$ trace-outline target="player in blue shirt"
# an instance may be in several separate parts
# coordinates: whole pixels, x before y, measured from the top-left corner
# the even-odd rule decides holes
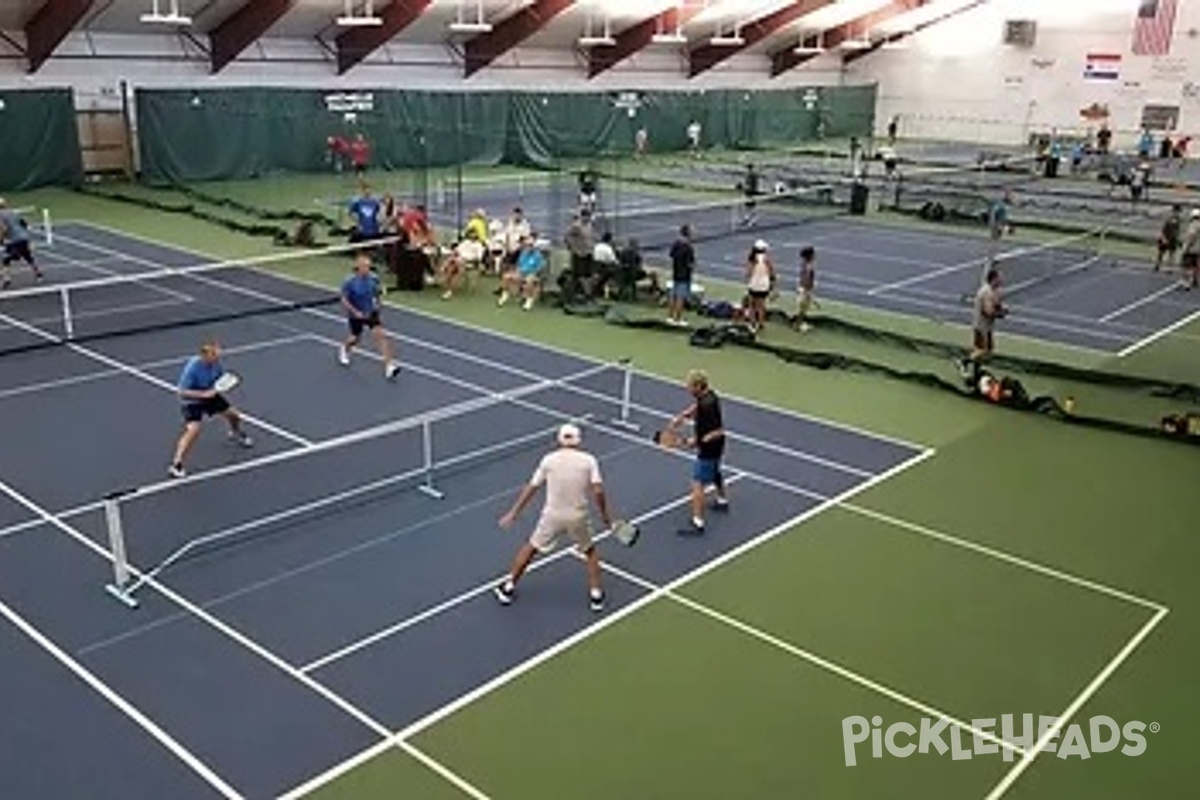
[[[240,413],[214,388],[217,380],[224,372],[220,359],[220,345],[215,342],[207,342],[201,346],[199,354],[190,358],[185,364],[178,385],[178,392],[182,402],[182,414],[185,424],[184,430],[179,439],[169,471],[172,477],[185,477],[184,459],[200,433],[200,426],[204,417],[219,415],[224,416],[229,426],[229,439],[244,447],[252,447],[252,439],[242,430]]]
[[[351,242],[369,241],[381,237],[381,221],[382,205],[379,200],[373,197],[369,188],[364,187],[362,195],[353,201],[348,208],[349,212],[355,221],[355,229],[351,236]]]
[[[4,199],[0,197],[0,243],[3,243],[3,256],[0,262],[0,289],[7,289],[11,284],[9,273],[9,265],[16,260],[24,261],[32,270],[36,280],[40,281],[43,276],[32,254],[30,238],[23,222],[15,211],[11,210]]]
[[[341,291],[341,302],[347,314],[350,335],[339,349],[339,361],[344,367],[350,363],[350,351],[358,344],[364,328],[370,328],[383,361],[385,376],[392,380],[400,371],[399,365],[393,360],[390,341],[380,319],[380,298],[383,292],[378,276],[372,270],[371,256],[364,252],[357,255],[354,272],[343,283]]]

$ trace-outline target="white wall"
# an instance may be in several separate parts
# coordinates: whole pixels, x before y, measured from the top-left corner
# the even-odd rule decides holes
[[[882,129],[893,114],[901,114],[901,136],[1013,143],[1025,142],[1029,132],[1052,129],[1082,131],[1089,127],[1079,110],[1093,103],[1107,104],[1112,114],[1110,124],[1118,133],[1117,144],[1125,146],[1135,139],[1144,104],[1181,105],[1181,131],[1200,133],[1200,99],[1186,97],[1185,84],[1200,83],[1200,0],[1180,0],[1170,57],[1133,56],[1132,39],[1138,0],[995,0],[988,4],[918,33],[907,50],[882,50],[850,67],[857,77],[879,81],[878,126]],[[1084,79],[1086,56],[1093,53],[1122,55],[1120,78],[1114,82]],[[1029,19],[1038,22],[1037,40],[1032,49],[1003,45],[1004,20]]]

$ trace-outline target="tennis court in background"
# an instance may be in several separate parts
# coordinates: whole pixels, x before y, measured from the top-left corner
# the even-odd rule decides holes
[[[737,200],[694,201],[643,186],[611,182],[600,198],[610,217],[603,222],[619,239],[634,238],[645,248],[650,264],[663,267],[670,243],[683,223],[693,226],[699,263],[698,280],[717,278],[741,284],[745,278],[745,258],[756,239],[763,238],[774,250],[785,288],[793,287],[798,248],[812,244],[818,251],[818,296],[867,308],[969,327],[973,315],[967,298],[979,287],[988,258],[995,253],[1007,285],[1010,313],[1000,332],[1107,354],[1129,355],[1200,315],[1200,292],[1180,291],[1177,271],[1154,271],[1152,261],[1113,255],[1102,231],[1068,236],[1042,244],[1005,241],[997,252],[983,237],[908,229],[849,216],[846,184],[792,190],[759,199],[755,221],[745,225],[745,210]],[[510,177],[465,184],[461,203],[464,208],[482,207],[495,217],[519,202],[537,229],[554,232],[553,239],[569,224],[561,211],[573,201],[572,187],[563,188],[562,206],[556,212],[547,200],[546,183],[533,177]],[[454,221],[444,215],[436,222],[446,226]]]
[[[135,755],[143,797],[278,796],[401,731],[418,729],[462,697],[645,605],[673,585],[928,456],[917,446],[727,399],[734,512],[713,519],[703,539],[678,537],[674,531],[686,518],[687,457],[652,447],[648,433],[687,401],[679,386],[634,373],[624,407],[626,371],[423,317],[389,312],[405,370],[394,384],[364,355],[347,372],[332,356],[344,325],[336,312],[316,307],[114,337],[11,353],[0,361],[0,407],[11,421],[0,463],[0,601],[31,637],[10,643],[19,657],[5,668],[20,717],[36,730],[78,730],[85,764],[69,772],[54,770],[51,753],[4,751],[4,773],[54,796],[109,796],[102,765]],[[495,521],[552,441],[551,430],[564,419],[583,419],[588,446],[600,456],[618,509],[642,525],[642,539],[634,550],[604,540],[609,607],[597,618],[587,607],[581,565],[566,551],[538,565],[513,608],[501,609],[489,593],[523,534],[498,532]],[[248,413],[257,447],[249,452],[230,446],[216,426],[206,429],[191,464],[193,478],[159,487],[179,424],[173,385],[181,364],[204,336],[215,331],[227,346],[226,364],[246,377],[237,399]],[[218,304],[220,294],[239,312],[246,296],[296,298],[312,291],[247,268],[193,276],[132,281],[76,310],[81,321],[123,319],[128,326],[164,310],[186,323],[191,306]],[[61,224],[42,256],[49,279],[141,274],[199,263],[194,255],[80,224]],[[121,502],[128,561],[148,570],[191,541],[208,540],[141,588],[139,609],[127,609],[103,591],[112,576],[103,496],[134,486],[144,490]],[[50,307],[4,301],[4,336],[59,336]],[[421,426],[394,422],[429,420],[439,500],[418,490],[427,477]]]

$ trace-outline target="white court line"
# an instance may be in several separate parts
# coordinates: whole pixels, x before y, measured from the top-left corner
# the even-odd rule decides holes
[[[39,338],[60,344],[79,354],[173,394],[177,394],[177,387],[131,365],[108,356],[83,345],[63,339],[51,333],[29,325],[6,315],[0,314],[0,319]],[[295,444],[310,445],[309,441],[303,437],[267,422],[261,418],[242,412],[243,419],[281,438],[287,439]]]
[[[504,575],[499,575],[478,586],[450,598],[427,609],[316,659],[301,667],[301,672],[312,673],[363,650],[436,616],[492,591]],[[639,525],[687,504],[691,496],[682,496],[631,519],[631,523]],[[552,564],[570,555],[574,550],[567,548],[534,561],[529,568],[530,572]],[[725,483],[732,484],[747,476],[734,472]],[[596,542],[602,541],[611,534],[606,531],[594,537]]]
[[[1168,613],[1168,609],[1161,608],[1125,645],[1058,717],[1056,721],[1023,756],[988,794],[984,800],[1000,800],[1050,742],[1058,736],[1076,714],[1099,690],[1112,676],[1116,671],[1143,642]]]
[[[738,433],[727,428],[727,437],[732,440],[742,441],[765,450],[779,453],[795,459],[811,462],[827,468],[864,478],[872,477],[875,473],[808,453]],[[419,344],[435,351],[453,354],[463,360],[476,361],[485,365],[525,377],[534,378],[537,374],[503,365],[496,365],[489,361],[458,351],[449,350],[414,339],[393,334],[393,338],[399,339],[410,345]],[[405,367],[408,371],[426,376],[482,394],[493,394],[494,390],[423,367],[408,362]],[[600,400],[612,405],[619,405],[621,399],[578,386],[574,386],[564,380],[562,389],[590,399]],[[630,409],[662,419],[671,419],[674,415],[654,408],[631,402]],[[512,403],[544,411],[544,408],[531,401],[523,403],[515,398]],[[337,340],[317,334],[311,334],[312,338],[324,342],[337,344]],[[377,354],[369,351],[368,357],[379,359]]]
[[[867,292],[868,295],[876,296],[924,282],[949,274],[962,271],[972,267],[981,269],[986,262],[986,258],[976,258],[972,260],[949,265],[898,281],[882,284]]]
[[[125,371],[118,369],[107,369],[36,383],[32,383],[0,390],[0,400],[20,395],[68,387],[124,375]],[[305,333],[236,347],[221,348],[224,355],[236,355],[301,342],[309,338]],[[188,356],[173,358],[167,358],[146,362],[141,362],[131,365],[143,371],[183,363]]]
[[[988,732],[977,729],[965,721],[823,657],[675,591],[668,590],[625,569],[604,562],[603,569],[653,592],[658,592],[664,597],[723,625],[739,631],[770,646],[796,657],[850,682],[888,698],[899,704],[922,713],[926,718],[943,719],[973,736],[986,740],[1020,755],[1024,755],[1025,751],[1019,747]]]
[[[385,726],[326,686],[304,674],[270,650],[195,604],[154,578],[147,578],[145,583],[168,601],[190,613],[196,618],[311,691],[377,735],[386,738],[391,734]],[[8,496],[104,560],[112,562],[113,555],[78,530],[62,521],[33,501],[0,481],[0,491]],[[408,742],[395,742],[397,746],[476,800],[489,800],[488,796]],[[144,577],[140,570],[130,565],[131,574],[140,579]]]
[[[926,449],[926,445],[883,434],[845,423],[829,420],[788,409],[766,402],[727,393],[726,398],[742,404],[797,419],[818,423],[831,428],[858,434],[866,438],[902,446],[914,450]],[[566,349],[543,343],[526,340],[514,335],[459,320],[450,320],[420,309],[402,307],[403,312],[428,319],[444,325],[483,334],[530,348],[567,357],[585,363],[600,364],[598,359],[581,356]],[[179,253],[191,254],[210,262],[215,260],[212,255],[141,235],[129,233],[107,226],[90,222],[74,223],[133,241],[140,241]],[[301,280],[293,276],[283,276],[273,273],[263,273],[280,280],[302,285],[323,288],[330,288],[314,282]],[[678,380],[678,376],[663,376],[648,372],[644,374],[666,383]],[[88,247],[112,254],[125,255],[106,247],[85,243]],[[148,259],[140,259],[141,263],[159,267],[164,265]],[[342,318],[329,314],[319,315],[342,322]],[[493,368],[502,366],[492,363]]]
[[[10,623],[90,688],[185,765],[221,796],[233,800],[241,800],[242,796],[194,754],[183,746],[157,724],[88,669],[56,645],[53,641],[2,601],[0,601],[0,614]],[[75,719],[70,724],[81,724],[81,720]]]
[[[1116,318],[1149,304],[1167,295],[1178,291],[1177,283],[1172,285],[1159,289],[1144,297],[1119,308],[1101,317],[1099,321],[1106,323],[1111,321]]]
[[[1175,323],[1163,328],[1123,349],[1116,354],[1118,358],[1124,358],[1135,353],[1164,338],[1200,319],[1200,310],[1176,321]]]
[[[228,602],[292,579],[445,521],[495,502],[501,498],[514,495],[524,484],[518,484],[469,502],[454,506],[448,510],[422,519],[322,557],[242,586],[234,590],[197,603],[201,608],[212,610]],[[77,649],[76,654],[82,656],[127,640],[187,617],[186,613],[180,612],[159,618],[111,637],[91,643]],[[634,450],[633,444],[596,457],[602,462],[608,462]],[[227,531],[261,524],[261,518],[206,535],[216,538],[223,536]]]

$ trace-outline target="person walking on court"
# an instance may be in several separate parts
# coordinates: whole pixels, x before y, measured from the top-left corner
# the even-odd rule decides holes
[[[378,276],[372,272],[372,264],[370,254],[361,251],[356,257],[354,272],[344,282],[341,288],[341,301],[347,316],[349,336],[338,348],[338,361],[343,366],[349,366],[352,349],[357,346],[364,328],[371,329],[384,365],[385,378],[392,379],[399,373],[401,367],[393,360],[391,344],[380,318],[380,298],[383,292]]]
[[[544,507],[529,540],[519,549],[513,561],[509,576],[493,590],[501,605],[510,605],[516,597],[516,587],[536,554],[547,554],[553,551],[561,539],[572,541],[586,560],[589,605],[594,612],[603,611],[605,596],[601,583],[601,566],[592,535],[589,511],[589,496],[607,529],[613,526],[598,460],[592,454],[582,449],[582,433],[574,424],[563,424],[557,432],[558,448],[542,458],[530,480],[521,490],[511,509],[500,518],[499,525],[505,529],[509,529],[542,487],[546,490]]]
[[[5,248],[0,267],[0,290],[7,289],[11,286],[9,267],[15,261],[19,260],[24,262],[30,267],[34,274],[35,281],[41,281],[43,274],[37,264],[32,252],[30,237],[25,225],[16,212],[9,208],[5,200],[0,197],[0,240]]]
[[[172,477],[181,478],[186,475],[184,461],[199,435],[203,418],[219,415],[224,417],[228,425],[228,433],[230,440],[247,449],[253,445],[252,439],[242,430],[240,414],[215,387],[224,370],[220,360],[221,350],[219,343],[211,341],[203,344],[197,355],[189,358],[182,371],[178,386],[178,392],[182,402],[181,410],[185,425],[176,447],[169,471]]]
[[[713,511],[728,511],[729,505],[721,463],[724,456],[726,436],[723,421],[720,398],[711,386],[707,374],[700,370],[691,370],[686,377],[686,389],[692,397],[692,403],[672,419],[668,426],[668,431],[675,432],[688,421],[693,425],[693,435],[687,440],[695,450],[690,494],[691,524],[677,531],[682,535],[702,535],[705,531],[704,497],[706,489],[712,487],[715,491]]]
[[[1157,243],[1157,254],[1155,264],[1155,271],[1160,270],[1165,260],[1169,264],[1173,262],[1180,247],[1182,230],[1182,209],[1180,205],[1175,204],[1161,228]]]

